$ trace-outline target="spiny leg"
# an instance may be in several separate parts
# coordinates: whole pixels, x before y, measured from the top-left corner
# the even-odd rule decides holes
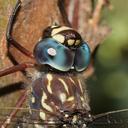
[[[32,63],[23,63],[15,66],[13,66],[9,68],[3,69],[5,70],[0,70],[0,77],[13,73],[19,71],[25,70],[27,68],[33,68],[34,66],[34,64]],[[1,127],[4,128],[6,128],[9,124],[8,122],[7,124],[8,120],[11,121],[14,116],[15,116],[18,111],[18,109],[16,109],[12,111],[8,117],[3,123]],[[26,98],[27,93],[26,90],[22,93],[24,94],[21,94],[20,98],[18,99],[16,104],[16,108],[18,108],[22,106]]]
[[[2,70],[0,70],[0,77],[13,73],[19,71],[23,71],[27,68],[33,68],[34,67],[34,63],[26,63],[28,62],[24,63],[10,67]]]
[[[72,27],[68,19],[68,18],[65,8],[64,4],[64,0],[58,0],[58,6],[62,16],[65,24],[70,27]]]
[[[21,2],[22,1],[18,0],[11,16],[10,17],[9,22],[7,28],[6,34],[6,38],[8,42],[9,43],[10,43],[24,54],[29,57],[32,58],[34,58],[32,53],[23,47],[16,41],[13,38],[11,34],[12,34],[13,25],[15,21],[15,20],[20,8]],[[9,68],[3,69],[5,70],[0,70],[0,77],[13,73],[19,71],[25,70],[27,68],[31,68],[35,65],[31,63],[24,63],[22,64],[18,64],[20,65],[13,66]],[[14,109],[9,115],[7,119],[3,122],[1,127],[4,128],[5,128],[9,125],[8,120],[11,122],[12,118],[15,117],[15,116],[19,109]],[[27,91],[25,90],[21,95],[19,99],[18,99],[15,107],[18,108],[20,108],[23,104],[24,103],[27,96]]]
[[[10,113],[8,117],[3,123],[1,127],[2,128],[7,128],[8,124],[9,125],[8,121],[9,119],[10,123],[13,118],[13,116],[14,118],[19,109],[17,108],[20,108],[23,104],[24,103],[27,96],[27,91],[25,90],[21,95],[19,99],[18,99],[15,107],[18,109],[15,109]],[[27,68],[33,68],[34,67],[34,63],[23,63],[21,64],[7,68],[3,70],[0,70],[0,77],[13,73],[19,71],[25,70]]]
[[[15,40],[13,39],[12,35],[12,31],[15,20],[18,13],[20,9],[21,5],[21,1],[19,0],[17,0],[17,2],[11,16],[10,17],[7,28],[6,35],[7,42],[10,43],[20,51],[27,56],[31,58],[34,58],[32,53],[28,50],[22,46]]]
[[[17,109],[12,110],[11,113],[9,115],[6,120],[5,119],[1,126],[0,126],[1,128],[7,128],[9,124],[9,122],[11,123],[11,121],[13,119],[13,117],[15,117],[16,114],[17,114],[18,111],[20,110],[18,108],[22,107],[23,104],[23,105],[27,97],[27,91],[26,90],[21,94],[20,98],[17,100],[17,102],[15,106]],[[8,121],[10,121],[8,122]]]

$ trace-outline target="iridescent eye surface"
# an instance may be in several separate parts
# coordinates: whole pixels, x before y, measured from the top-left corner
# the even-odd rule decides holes
[[[83,43],[83,45],[82,45],[78,48],[76,50],[74,64],[74,68],[75,66],[76,71],[81,71],[85,70],[88,66],[90,61],[90,49],[88,45],[86,44],[88,43]]]
[[[59,43],[55,40],[51,38],[48,38],[44,39],[37,44],[35,48],[34,53],[36,59],[39,64],[47,64],[56,69],[62,71],[66,71],[70,70],[71,66],[73,65],[74,55],[70,49],[63,45]]]

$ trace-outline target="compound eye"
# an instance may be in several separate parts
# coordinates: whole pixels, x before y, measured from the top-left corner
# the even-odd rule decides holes
[[[88,66],[90,61],[90,57],[91,55],[89,45],[88,47],[87,43],[84,42],[83,45],[76,49],[75,58],[74,62],[74,66],[77,72],[78,71],[79,72],[85,70]]]
[[[49,65],[54,68],[61,71],[68,71],[71,67],[73,64],[74,54],[65,46],[61,44],[52,38],[48,38],[44,39],[37,44],[35,48],[34,53],[36,59],[39,64],[45,64]]]

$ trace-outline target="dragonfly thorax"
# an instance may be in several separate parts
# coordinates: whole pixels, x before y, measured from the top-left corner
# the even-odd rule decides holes
[[[32,117],[35,119],[45,121],[48,123],[51,121],[54,123],[60,122],[61,126],[63,126],[63,125],[67,127],[72,125],[73,126],[74,124],[74,128],[84,125],[85,126],[80,128],[85,128],[86,122],[86,118],[88,118],[88,114],[90,110],[90,108],[88,104],[88,97],[85,93],[85,91],[83,88],[82,83],[78,76],[76,75],[70,74],[64,75],[60,74],[56,74],[48,73],[49,74],[45,74],[40,78],[34,81],[32,87],[32,91],[30,104],[30,108],[33,109],[39,110],[38,113],[32,113]]]

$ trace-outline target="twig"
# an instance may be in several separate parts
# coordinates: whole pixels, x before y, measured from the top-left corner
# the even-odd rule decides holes
[[[95,7],[91,21],[92,25],[93,25],[94,29],[97,29],[98,24],[99,25],[101,14],[102,9],[106,4],[107,6],[111,3],[107,0],[98,0],[96,7]]]

